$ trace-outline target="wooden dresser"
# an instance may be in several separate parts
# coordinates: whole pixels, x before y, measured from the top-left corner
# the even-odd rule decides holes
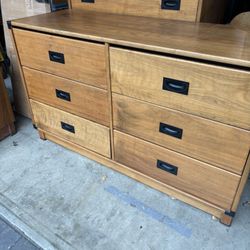
[[[199,24],[153,18],[111,14],[82,10],[66,10],[58,12],[12,21],[11,25],[33,113],[33,122],[37,126],[41,139],[48,139],[84,155],[178,199],[201,209],[217,217],[226,225],[230,225],[235,214],[240,197],[248,177],[250,166],[249,150],[250,144],[250,33],[225,26],[212,24]]]
[[[5,87],[5,86],[2,74],[2,69],[0,65],[0,141],[9,135],[15,134],[14,117],[11,105],[9,99],[7,91]]]

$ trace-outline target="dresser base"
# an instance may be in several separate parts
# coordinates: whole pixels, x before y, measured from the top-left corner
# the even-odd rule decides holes
[[[138,181],[166,194],[177,199],[202,210],[218,218],[221,223],[225,225],[230,226],[232,222],[233,217],[226,215],[224,210],[212,204],[198,198],[175,188],[167,185],[136,171],[116,162],[113,160],[97,154],[76,144],[72,143],[49,132],[42,130],[38,128],[39,135],[42,140],[47,140],[47,139],[64,147],[80,154],[105,166],[110,168]]]
[[[39,128],[38,131],[40,139],[45,140],[46,140],[45,134],[46,133],[41,130]]]
[[[231,226],[235,213],[234,212],[230,212],[229,214],[226,212],[221,216],[220,221],[221,223],[227,226]]]

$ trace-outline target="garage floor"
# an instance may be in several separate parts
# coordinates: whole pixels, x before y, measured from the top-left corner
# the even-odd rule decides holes
[[[250,249],[250,205],[246,203],[250,198],[250,183],[248,183],[232,226],[228,227],[222,225],[207,214],[148,187],[51,142],[40,140],[30,121],[24,118],[19,118],[17,123],[18,133],[14,136],[8,138],[0,143],[0,215],[22,231],[28,237],[44,249],[85,249],[118,250],[177,249],[234,249],[245,250]]]

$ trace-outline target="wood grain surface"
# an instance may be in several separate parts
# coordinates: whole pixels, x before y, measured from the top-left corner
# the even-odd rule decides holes
[[[197,15],[199,2],[203,2],[200,0],[181,0],[180,10],[165,10],[161,9],[161,0],[152,0],[148,1],[142,0],[108,0],[110,1],[104,0],[99,0],[94,3],[85,3],[80,0],[72,0],[72,8],[87,10],[92,11],[112,13],[116,14],[129,15],[151,17],[162,18],[180,20],[191,21],[195,22],[197,19]]]
[[[250,32],[235,29],[229,26],[204,23],[197,24],[189,22],[175,21],[153,18],[139,17],[97,12],[80,10],[66,10],[37,16],[12,21],[13,27],[19,27],[56,34],[97,41],[143,49],[168,53],[174,55],[178,55],[195,58],[250,67]]]
[[[7,90],[5,87],[4,80],[2,74],[2,68],[0,65],[0,129],[14,122],[14,117],[10,102],[8,95]]]
[[[70,80],[45,73],[25,67],[23,67],[24,74],[29,96],[30,98],[69,112],[82,117],[104,125],[109,127],[110,120],[109,110],[108,95],[107,91]],[[62,91],[68,93],[70,97],[70,101],[58,98],[56,94],[56,90]]]
[[[111,48],[111,69],[112,91],[118,93],[136,98],[160,105],[200,116],[250,130],[250,71],[235,70],[227,68],[175,59],[174,58],[166,57],[114,48]],[[187,95],[172,92],[163,89],[163,79],[164,77],[189,83],[189,90]]]
[[[163,148],[149,143],[131,136],[115,131],[115,160],[125,165],[143,173],[153,178],[191,194],[217,205],[225,209],[229,209],[230,210],[238,184],[239,184],[240,176],[219,169],[212,166]],[[172,165],[178,167],[178,174],[176,175],[171,174],[163,170],[157,168],[157,160],[160,160]]]
[[[17,47],[20,59],[22,65],[60,76],[78,81],[101,88],[105,89],[107,88],[106,79],[106,73],[105,54],[104,45],[86,42],[43,34],[22,30],[14,29],[14,33]],[[59,63],[50,60],[49,51],[64,54],[65,63]]]
[[[245,165],[243,173],[237,190],[233,205],[231,209],[234,212],[236,212],[237,208],[238,207],[240,202],[241,196],[243,192],[249,177],[250,171],[250,153],[249,151],[249,155]]]
[[[14,122],[15,120],[11,105],[7,91],[5,87],[4,80],[2,74],[2,68],[0,65],[0,140],[1,140],[7,136],[15,133],[15,129]]]
[[[34,117],[35,122],[38,128],[55,134],[64,138],[68,140],[100,154],[107,157],[110,157],[110,138],[109,129],[106,127],[90,121],[68,113],[33,100],[31,100],[31,105]],[[70,132],[65,130],[61,128],[61,122],[63,122],[74,127],[75,133]]]
[[[250,132],[230,126],[226,126],[222,124],[173,110],[160,107],[130,98],[115,94],[113,94],[113,98],[114,128],[124,132],[168,148],[220,167],[238,174],[242,173],[250,148]],[[182,129],[182,139],[178,138],[159,132],[160,123],[166,124],[177,128]]]

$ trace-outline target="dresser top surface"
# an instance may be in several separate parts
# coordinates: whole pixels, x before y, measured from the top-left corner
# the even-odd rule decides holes
[[[165,20],[161,19],[140,17],[119,15],[80,10],[65,10],[11,21],[13,26],[44,32],[78,38],[108,43],[153,51],[168,53],[174,55],[225,63],[246,67],[250,67],[250,31],[248,32],[234,28],[229,25],[224,25]]]

